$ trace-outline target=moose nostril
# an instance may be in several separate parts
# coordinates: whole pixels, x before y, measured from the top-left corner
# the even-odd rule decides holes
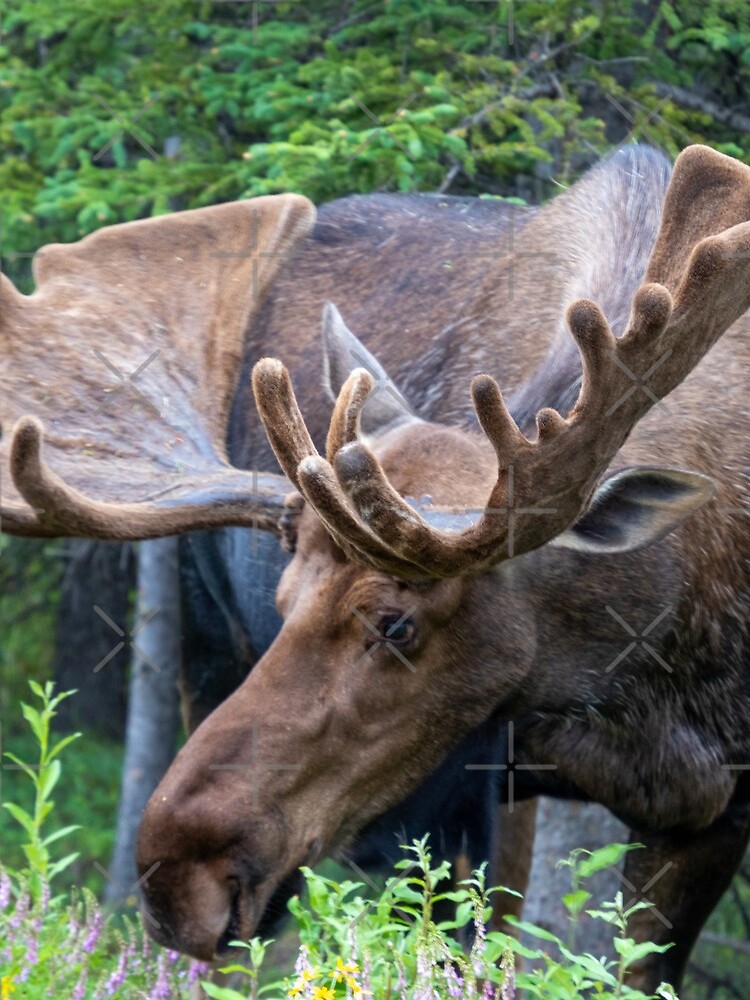
[[[216,957],[221,957],[229,951],[231,942],[240,938],[242,934],[240,911],[241,891],[239,880],[232,876],[229,880],[231,894],[229,912],[229,918],[225,928],[218,940],[216,946]]]

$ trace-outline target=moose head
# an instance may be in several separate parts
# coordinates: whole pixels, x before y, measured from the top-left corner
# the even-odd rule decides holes
[[[652,829],[707,826],[725,811],[734,789],[730,774],[715,776],[696,748],[689,793],[682,785],[654,800],[657,765],[628,784],[601,773],[601,732],[583,763],[572,759],[569,727],[554,724],[587,703],[605,703],[618,686],[615,677],[560,671],[560,663],[575,663],[586,638],[581,626],[595,586],[582,569],[609,574],[613,556],[637,603],[693,573],[690,552],[674,549],[667,575],[642,576],[649,549],[713,497],[715,469],[692,470],[678,433],[646,417],[653,406],[683,383],[716,341],[750,307],[750,170],[724,156],[693,146],[678,159],[644,283],[634,297],[626,331],[617,338],[597,304],[583,299],[569,305],[566,323],[581,355],[582,375],[577,401],[567,415],[543,407],[530,434],[521,432],[494,378],[482,373],[470,385],[479,430],[423,421],[374,386],[386,373],[329,305],[324,316],[328,384],[336,399],[323,457],[315,448],[282,361],[261,359],[252,373],[257,409],[284,475],[269,472],[258,480],[228,466],[220,451],[227,392],[203,421],[204,436],[186,440],[174,415],[163,439],[139,452],[125,503],[100,475],[95,444],[51,430],[45,449],[36,391],[9,378],[18,419],[9,444],[11,483],[3,517],[19,533],[142,538],[220,524],[257,525],[280,532],[294,554],[276,593],[283,629],[241,687],[196,729],[155,792],[143,817],[137,852],[147,907],[162,942],[207,960],[224,955],[230,942],[262,928],[291,890],[298,867],[348,845],[367,824],[409,794],[468,732],[484,720],[545,719],[542,729],[530,723],[528,747],[552,757],[557,779]],[[220,279],[228,317],[201,348],[185,343],[184,382],[237,363],[237,342],[255,307],[235,274]],[[290,244],[309,226],[309,211],[302,199],[286,199],[281,217],[269,198],[254,202],[278,247]],[[182,319],[170,295],[156,305],[175,343]],[[622,637],[614,626],[596,635],[598,655],[614,657]],[[30,305],[10,296],[9,321],[22,331]],[[153,484],[153,472],[167,463],[175,479],[163,495]],[[684,407],[700,405],[700,389],[685,385]],[[635,391],[632,372],[649,373],[648,392]],[[71,272],[60,267],[51,285],[60,291]],[[93,254],[98,234],[82,242],[90,266]],[[109,438],[104,449],[109,458],[124,446]],[[368,363],[349,372],[351,353]],[[189,213],[195,225],[210,227],[201,213]],[[654,465],[650,452],[676,460]],[[665,737],[661,765],[673,750]]]

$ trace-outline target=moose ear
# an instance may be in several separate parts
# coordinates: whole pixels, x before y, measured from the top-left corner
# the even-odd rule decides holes
[[[635,467],[615,473],[597,487],[589,507],[574,525],[549,543],[553,546],[591,553],[621,553],[635,550],[655,542],[676,528],[686,517],[712,499],[715,493],[714,482],[708,477],[698,473],[666,468]]]
[[[324,387],[331,400],[335,403],[342,387],[352,372],[359,367],[368,371],[375,381],[375,385],[362,410],[360,426],[363,434],[374,437],[379,436],[402,424],[418,420],[409,403],[378,361],[349,329],[335,305],[328,301],[323,308],[322,329],[324,357]]]

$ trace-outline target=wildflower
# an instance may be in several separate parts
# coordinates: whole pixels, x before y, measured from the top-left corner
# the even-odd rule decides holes
[[[108,998],[116,995],[118,990],[123,984],[127,977],[128,967],[132,952],[132,945],[127,945],[121,949],[117,967],[107,980],[103,989],[103,997]]]
[[[78,980],[71,996],[71,1000],[81,1000],[85,997],[87,984],[87,971],[88,973],[86,962],[84,962]]]
[[[288,997],[297,998],[304,994],[309,984],[316,979],[320,977],[320,973],[317,966],[313,967],[303,968],[294,985],[288,992]]]
[[[169,982],[168,972],[164,952],[160,952],[157,961],[157,969],[158,973],[156,981],[149,996],[149,1000],[162,1000],[169,997],[171,992]]]
[[[190,965],[187,979],[189,984],[194,983],[199,977],[207,974],[210,968],[209,963],[198,961],[193,961]]]
[[[362,993],[362,988],[356,980],[355,975],[359,974],[360,970],[357,964],[353,962],[344,963],[341,957],[337,958],[336,968],[333,973],[334,982],[345,982],[356,998]]]
[[[30,896],[27,889],[25,889],[18,897],[13,915],[9,922],[10,927],[15,930],[19,927],[21,923],[27,916],[30,904]]]
[[[8,907],[11,897],[12,882],[10,878],[4,870],[0,875],[0,911],[4,911]]]
[[[333,989],[328,987],[318,986],[313,989],[312,1000],[335,1000],[335,993]]]
[[[15,986],[11,977],[9,976],[3,976],[0,980],[0,1000],[10,1000],[11,995],[15,990]]]
[[[103,917],[100,909],[97,905],[94,910],[93,918],[89,927],[89,931],[83,945],[84,952],[88,953],[92,952],[101,933],[103,926]]]

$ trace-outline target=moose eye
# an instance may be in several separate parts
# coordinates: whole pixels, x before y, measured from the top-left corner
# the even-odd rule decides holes
[[[378,631],[383,640],[397,646],[410,644],[416,636],[416,625],[412,617],[389,614],[381,617],[378,624]]]

